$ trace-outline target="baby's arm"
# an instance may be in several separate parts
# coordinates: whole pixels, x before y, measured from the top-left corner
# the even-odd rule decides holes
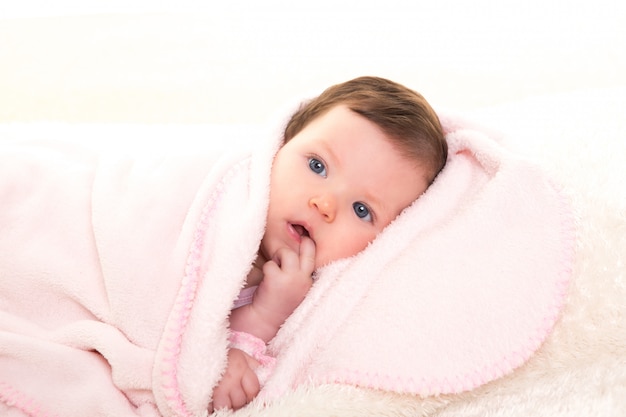
[[[302,301],[312,284],[312,274],[314,269],[315,255],[315,245],[311,239],[303,237],[300,247],[300,252],[296,253],[288,248],[281,248],[275,255],[276,259],[268,261],[263,265],[263,279],[254,295],[252,303],[239,308],[233,311],[230,318],[230,330],[247,332],[261,339],[266,343],[274,337],[282,324]]]
[[[230,329],[235,332],[244,332],[261,339],[264,344],[274,337],[282,324],[301,302],[312,285],[312,275],[314,268],[315,246],[312,240],[304,237],[298,254],[288,249],[279,250],[276,255],[277,259],[265,263],[263,267],[264,276],[253,298],[252,303],[233,310],[230,317]],[[260,365],[258,361],[239,349],[231,348],[228,354],[227,371],[214,391],[212,409],[227,408],[238,409],[251,401],[261,391],[258,378],[254,371]]]

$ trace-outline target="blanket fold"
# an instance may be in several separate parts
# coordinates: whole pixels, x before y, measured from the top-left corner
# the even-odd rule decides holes
[[[202,416],[225,367],[228,338],[228,315],[253,261],[263,233],[272,158],[280,145],[279,129],[272,127],[265,140],[249,140],[241,147],[211,146],[212,137],[201,145],[128,155],[120,150],[98,151],[56,140],[1,142],[0,148],[0,405],[27,415],[85,415]],[[309,294],[268,346],[277,363],[258,400],[271,401],[297,385],[333,382],[422,395],[463,392],[495,379],[518,368],[543,342],[558,318],[571,271],[574,242],[573,222],[567,200],[541,169],[507,151],[487,135],[452,118],[441,115],[450,147],[447,166],[429,189],[360,254],[331,264],[316,272],[316,280]]]

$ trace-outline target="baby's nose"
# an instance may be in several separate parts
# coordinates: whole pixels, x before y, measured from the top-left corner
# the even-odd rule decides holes
[[[316,208],[326,222],[330,222],[334,221],[336,213],[336,200],[332,195],[328,194],[324,194],[314,197],[309,200],[309,206]]]

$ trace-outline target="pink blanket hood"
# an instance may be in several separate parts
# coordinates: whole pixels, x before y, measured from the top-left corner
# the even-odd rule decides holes
[[[269,140],[240,151],[173,152],[129,158],[114,154],[103,155],[48,141],[0,146],[0,406],[30,416],[134,415],[202,416],[225,366],[229,310],[246,276],[262,236],[269,189],[269,168],[281,137],[274,131]],[[454,118],[442,118],[450,145],[448,165],[426,193],[400,215],[364,252],[321,269],[307,297],[268,346],[278,361],[258,400],[271,401],[297,385],[333,382],[424,395],[466,391],[511,372],[527,360],[546,338],[558,318],[571,272],[575,235],[568,202],[541,169],[503,149],[496,141]]]

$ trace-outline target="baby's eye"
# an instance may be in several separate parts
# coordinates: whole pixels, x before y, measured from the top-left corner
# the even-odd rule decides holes
[[[327,175],[326,170],[324,163],[319,160],[315,158],[311,157],[308,161],[309,167],[312,171],[319,175],[320,175],[325,178],[326,178]]]
[[[364,220],[365,221],[372,222],[372,216],[368,207],[364,204],[360,202],[357,202],[353,203],[353,208],[355,213],[359,218]]]

